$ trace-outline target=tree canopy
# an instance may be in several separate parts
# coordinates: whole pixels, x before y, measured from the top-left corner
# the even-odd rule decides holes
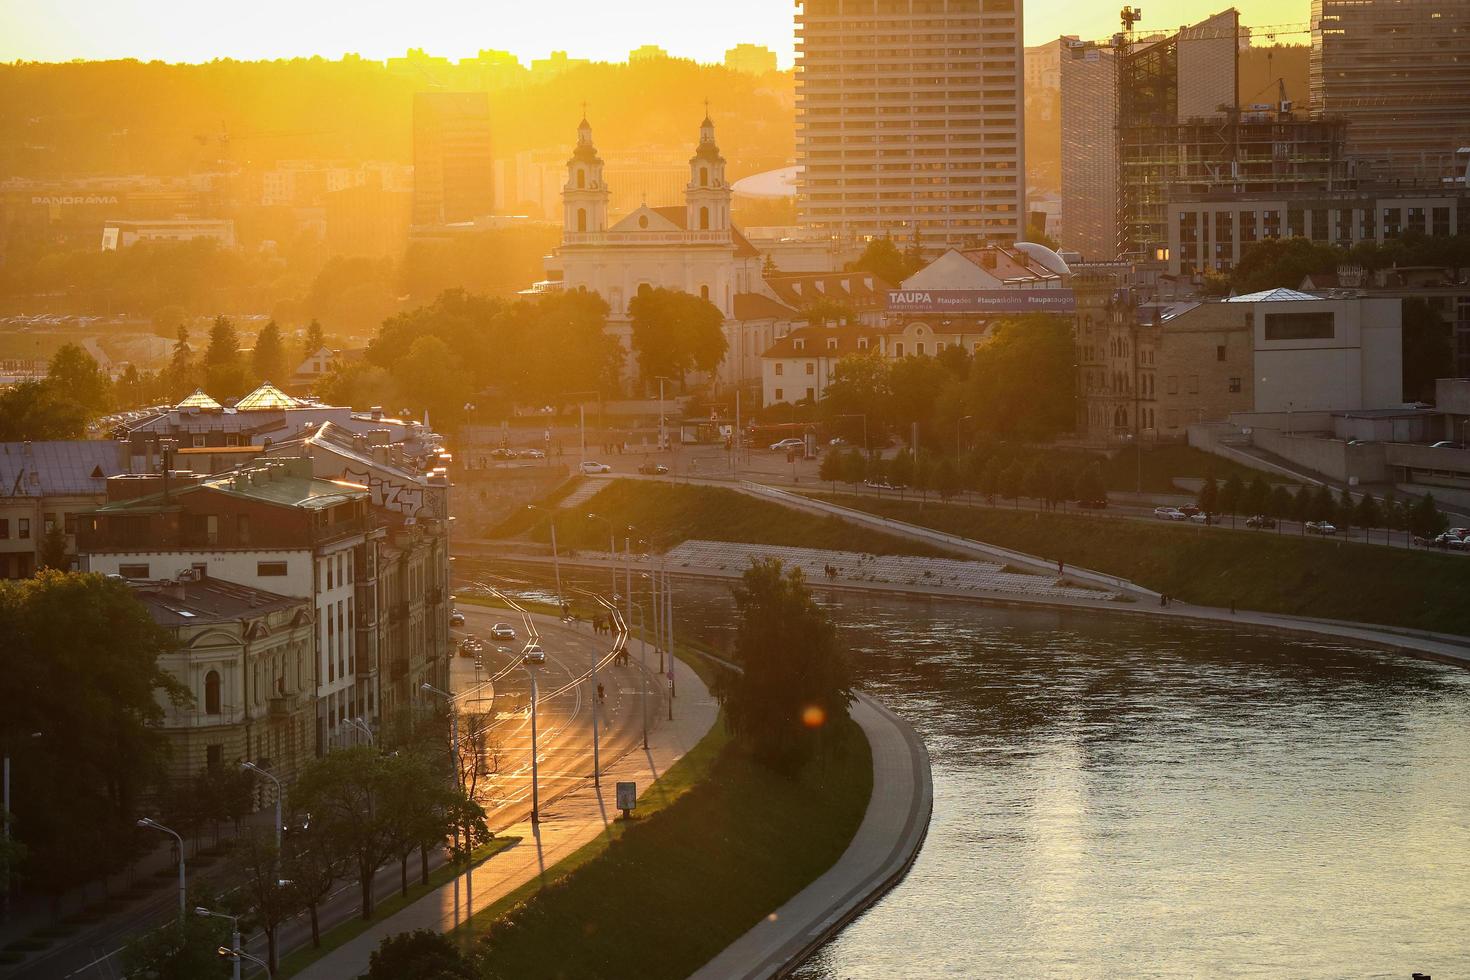
[[[721,329],[723,317],[718,308],[706,300],[681,291],[659,287],[642,291],[631,300],[628,307],[631,323],[631,346],[638,359],[640,376],[645,387],[655,382],[659,376],[678,379],[682,383],[690,370],[713,371],[724,359],[728,344]]]

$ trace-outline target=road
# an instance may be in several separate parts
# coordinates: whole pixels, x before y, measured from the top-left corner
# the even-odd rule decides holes
[[[532,800],[531,758],[530,675],[520,664],[519,650],[527,635],[526,621],[516,613],[461,603],[466,622],[455,634],[473,633],[487,642],[480,671],[471,657],[454,656],[451,662],[451,692],[460,696],[460,725],[488,723],[487,746],[498,747],[499,771],[480,776],[476,796],[485,808],[491,830],[500,830],[528,819]],[[593,753],[591,723],[595,688],[590,679],[592,660],[608,661],[615,637],[594,634],[589,625],[567,626],[546,617],[534,617],[547,658],[545,665],[528,668],[537,675],[537,762],[542,807],[591,778]],[[177,890],[162,886],[145,899],[68,943],[36,956],[9,972],[0,968],[4,980],[116,980],[121,977],[120,950],[130,938],[151,928],[166,927],[176,916]],[[652,673],[640,674],[640,644],[632,640],[630,664],[624,668],[599,662],[598,673],[607,697],[600,711],[600,756],[603,767],[643,744],[644,720],[640,679],[648,677],[647,714],[650,729],[666,714],[665,687]],[[358,915],[359,890],[354,880],[342,881],[318,911],[322,931]],[[310,922],[303,913],[282,926],[278,939],[281,956],[310,942]],[[399,867],[391,861],[378,870],[374,889],[377,902],[398,893]],[[517,630],[517,642],[497,645],[489,641],[490,627],[497,622],[508,622]],[[247,940],[246,951],[264,959],[264,937]],[[442,851],[430,856],[431,869],[445,863]],[[417,882],[418,861],[410,859],[410,884]],[[487,762],[493,770],[495,752],[487,750]]]

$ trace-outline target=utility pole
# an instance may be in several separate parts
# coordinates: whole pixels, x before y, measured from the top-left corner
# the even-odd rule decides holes
[[[666,570],[664,580],[665,602],[667,613],[667,625],[665,633],[668,651],[668,686],[669,690],[668,709],[668,720],[673,720],[673,700],[676,695],[675,682],[675,669],[676,657],[674,651],[673,596],[672,582]]]

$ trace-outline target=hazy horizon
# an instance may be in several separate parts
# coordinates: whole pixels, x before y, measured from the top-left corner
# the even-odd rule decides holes
[[[587,0],[564,0],[555,17],[544,16],[541,8],[492,3],[430,2],[408,7],[383,0],[316,0],[309,4],[260,0],[247,18],[204,12],[183,0],[53,0],[43,5],[24,0],[0,0],[0,62],[133,59],[199,63],[220,58],[259,60],[320,56],[334,60],[350,53],[374,60],[400,56],[411,47],[454,60],[474,56],[482,49],[508,50],[526,65],[553,50],[566,50],[571,57],[618,62],[643,43],[660,45],[672,55],[710,63],[722,62],[725,50],[740,42],[764,45],[776,52],[782,68],[791,66],[794,52],[792,0],[761,0],[738,7],[739,18],[691,17],[688,4],[667,0],[633,0],[617,8]],[[1090,38],[1105,37],[1117,29],[1118,3],[1113,0],[1026,0],[1025,43],[1037,45],[1064,33]],[[1169,0],[1145,4],[1140,30],[1170,30],[1227,8],[1223,0]],[[1241,0],[1236,4],[1247,27],[1306,21],[1309,0],[1272,3],[1267,0]],[[1307,43],[1307,34],[1281,34],[1275,39],[1282,43]]]

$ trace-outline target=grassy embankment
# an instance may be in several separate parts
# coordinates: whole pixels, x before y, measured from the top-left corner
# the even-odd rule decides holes
[[[1242,608],[1323,618],[1350,620],[1470,635],[1470,560],[1458,556],[1258,531],[1229,531],[1174,524],[930,503],[921,511],[912,503],[841,495],[835,501],[854,508],[1126,578],[1191,603]]]
[[[1140,457],[1131,450],[1122,450],[1104,460],[1101,467],[1104,484],[1108,490],[1131,492],[1141,485],[1143,492],[1188,493],[1173,485],[1174,478],[1206,479],[1212,476],[1222,483],[1234,473],[1247,485],[1262,473],[1225,458],[1183,444],[1170,443],[1144,449]],[[1267,476],[1271,482],[1282,482],[1275,478]]]
[[[872,790],[871,754],[861,731],[850,721],[843,726],[842,751],[791,780],[754,764],[718,723],[705,740],[640,799],[637,820],[620,823],[530,885],[476,916],[468,927],[483,953],[482,975],[497,978],[581,977],[685,978],[821,874],[839,858],[861,822]]]
[[[589,513],[601,515],[620,529],[618,548],[623,548],[621,529],[632,524],[634,539],[647,541],[655,550],[666,550],[686,540],[695,539],[855,551],[876,554],[939,556],[946,554],[937,548],[874,530],[856,527],[839,519],[813,516],[727,489],[615,479],[575,513],[563,511],[557,517],[558,544],[564,555],[572,550],[607,551],[609,540],[607,523],[587,518]],[[533,540],[549,544],[550,529],[544,517],[538,521],[510,520],[496,532],[502,537],[529,532]]]

